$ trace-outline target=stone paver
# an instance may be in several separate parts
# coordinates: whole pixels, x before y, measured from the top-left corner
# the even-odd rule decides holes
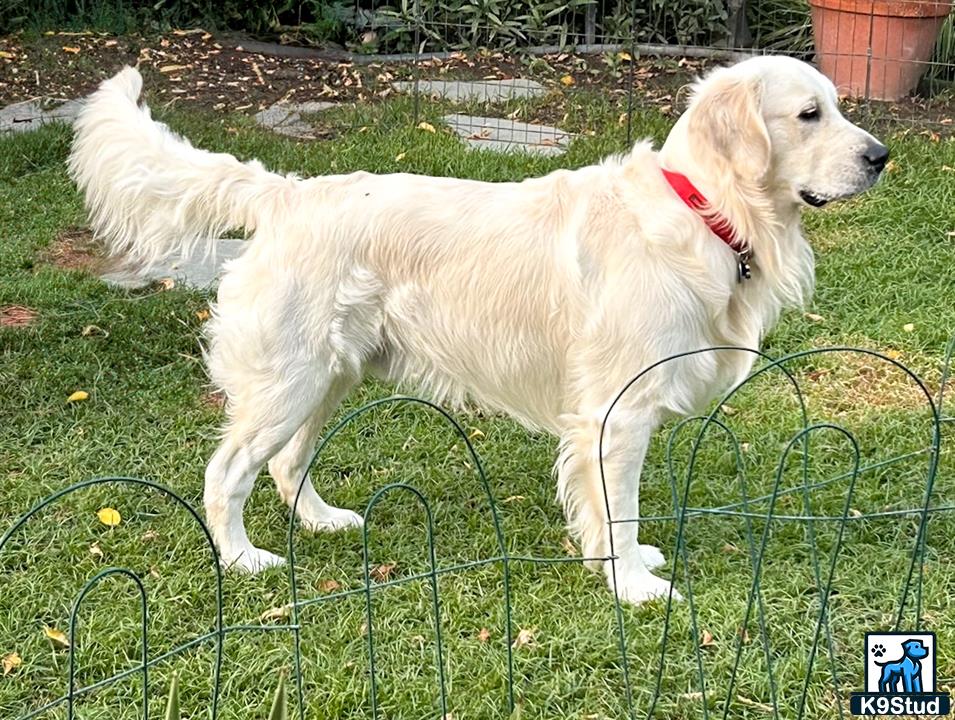
[[[321,112],[335,106],[336,103],[316,101],[311,102],[283,104],[277,103],[257,113],[254,118],[258,124],[277,133],[302,139],[311,139],[315,137],[313,127],[302,118],[303,114],[311,114]]]
[[[0,109],[0,133],[10,133],[31,131],[43,125],[53,122],[61,122],[72,123],[82,107],[81,101],[75,100],[64,101],[45,98],[40,98],[12,104]]]
[[[201,250],[190,256],[174,255],[144,272],[137,272],[120,268],[111,271],[101,276],[103,280],[111,284],[128,288],[142,287],[154,281],[170,278],[181,284],[200,289],[209,289],[216,285],[225,262],[240,255],[248,241],[233,239],[217,240],[215,256],[204,256]]]
[[[459,114],[444,116],[444,121],[473,148],[505,152],[521,152],[544,155],[558,155],[564,153],[571,139],[571,135],[556,127],[524,123],[507,119],[482,117]]]
[[[514,99],[539,97],[547,93],[546,88],[536,81],[524,78],[478,81],[436,80],[421,79],[418,83],[418,91],[429,96],[438,96],[453,101],[503,102]],[[393,83],[393,88],[400,92],[413,92],[416,84],[412,81],[401,81]]]

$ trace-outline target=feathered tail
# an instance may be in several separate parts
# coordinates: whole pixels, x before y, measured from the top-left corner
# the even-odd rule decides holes
[[[138,71],[128,66],[101,85],[87,100],[75,124],[75,137],[68,163],[71,176],[84,193],[94,233],[105,241],[111,254],[129,257],[149,265],[178,250],[188,254],[200,244],[205,251],[213,248],[214,240],[231,227],[254,230],[266,210],[293,188],[297,179],[270,173],[257,161],[242,163],[229,154],[201,151],[151,117],[149,108],[137,104],[143,81]]]

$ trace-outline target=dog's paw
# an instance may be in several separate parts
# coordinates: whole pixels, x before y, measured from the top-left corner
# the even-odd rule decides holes
[[[616,591],[620,602],[631,604],[639,604],[656,599],[666,599],[672,595],[673,600],[679,601],[683,599],[679,592],[673,587],[671,582],[650,573],[636,575],[631,578],[618,578]],[[613,581],[609,580],[610,589],[613,590]]]
[[[661,567],[667,563],[661,549],[651,545],[640,545],[639,550],[641,558],[647,569],[652,570]]]
[[[872,653],[875,658],[880,658],[884,656],[886,651],[885,647],[881,644],[875,644],[872,648]]]
[[[311,514],[301,513],[300,517],[303,527],[312,532],[341,530],[354,527],[362,527],[364,523],[362,516],[355,512],[342,508],[329,507],[318,513]]]
[[[247,574],[256,574],[265,570],[285,564],[285,559],[268,551],[251,546],[237,553],[221,556],[221,562],[225,569]]]

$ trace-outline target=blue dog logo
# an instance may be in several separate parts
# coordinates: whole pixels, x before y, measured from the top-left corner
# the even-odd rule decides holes
[[[853,715],[903,717],[910,716],[947,716],[950,711],[950,694],[936,690],[937,644],[933,633],[921,632],[899,633],[867,633],[865,663],[865,691],[851,694],[850,709]]]
[[[929,655],[929,650],[920,639],[908,639],[902,643],[903,655],[898,660],[887,662],[880,662],[876,659],[875,664],[881,667],[881,676],[879,680],[879,691],[883,693],[923,693],[921,661]],[[875,648],[872,653],[877,656],[879,651]]]

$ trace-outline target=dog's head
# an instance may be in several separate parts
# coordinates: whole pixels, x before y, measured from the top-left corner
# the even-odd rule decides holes
[[[826,77],[807,64],[791,58],[764,56],[750,59],[729,67],[716,69],[697,84],[690,104],[670,138],[687,146],[683,156],[703,173],[731,174],[738,180],[767,189],[775,202],[820,207],[830,201],[852,196],[874,185],[888,161],[888,149],[867,132],[849,122],[839,111],[836,89]]]
[[[914,659],[922,659],[928,656],[929,650],[924,645],[921,640],[915,639],[910,639],[902,643],[902,646],[905,656]]]

